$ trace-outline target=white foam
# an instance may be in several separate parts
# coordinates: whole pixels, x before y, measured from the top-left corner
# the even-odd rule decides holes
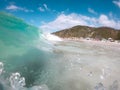
[[[0,76],[2,73],[4,68],[3,67],[4,65],[1,61],[0,64]]]
[[[23,88],[24,85],[25,87],[25,78],[23,77],[21,77],[20,73],[16,72],[17,73],[12,73],[12,74],[9,79],[10,81],[11,87],[15,89],[20,88],[18,89]]]
[[[48,34],[44,34],[45,38],[50,41],[62,41],[62,39],[57,36],[53,35],[54,34],[46,33]]]

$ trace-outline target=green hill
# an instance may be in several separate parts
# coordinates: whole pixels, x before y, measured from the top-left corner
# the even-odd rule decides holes
[[[84,26],[76,26],[68,29],[66,29],[52,33],[60,37],[65,38],[73,38],[71,37],[81,38],[79,37],[88,38],[86,37],[97,39],[104,39],[102,38],[106,39],[111,38],[115,40],[120,40],[120,30],[112,29],[114,28],[104,27],[99,27],[99,28]]]

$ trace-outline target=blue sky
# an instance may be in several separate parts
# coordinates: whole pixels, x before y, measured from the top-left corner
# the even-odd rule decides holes
[[[112,27],[118,29],[120,29],[120,0],[0,0],[0,11],[4,11],[12,14],[23,19],[28,23],[36,26],[41,28],[42,30],[46,31],[51,32],[71,27],[77,25],[85,25],[98,27],[101,26],[105,26]]]

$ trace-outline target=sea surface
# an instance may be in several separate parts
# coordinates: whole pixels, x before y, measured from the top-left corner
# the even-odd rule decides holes
[[[101,44],[101,45],[93,43],[81,41],[66,40],[62,40],[59,38],[55,36],[50,34],[46,34],[37,28],[31,25],[26,24],[24,21],[9,14],[3,13],[5,12],[0,12],[0,90],[120,90],[120,44],[119,46],[107,45]]]

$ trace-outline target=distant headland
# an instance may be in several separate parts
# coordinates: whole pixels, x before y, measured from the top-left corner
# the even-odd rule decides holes
[[[96,28],[96,27],[83,26],[77,25],[79,26],[74,26],[74,27],[62,30],[52,33],[53,34],[54,34],[62,38],[72,38],[70,39],[79,38],[84,38],[88,39],[91,38],[89,39],[100,40],[112,40],[110,41],[118,40],[119,42],[120,38],[120,30],[114,29],[115,28],[105,27],[100,27]]]

